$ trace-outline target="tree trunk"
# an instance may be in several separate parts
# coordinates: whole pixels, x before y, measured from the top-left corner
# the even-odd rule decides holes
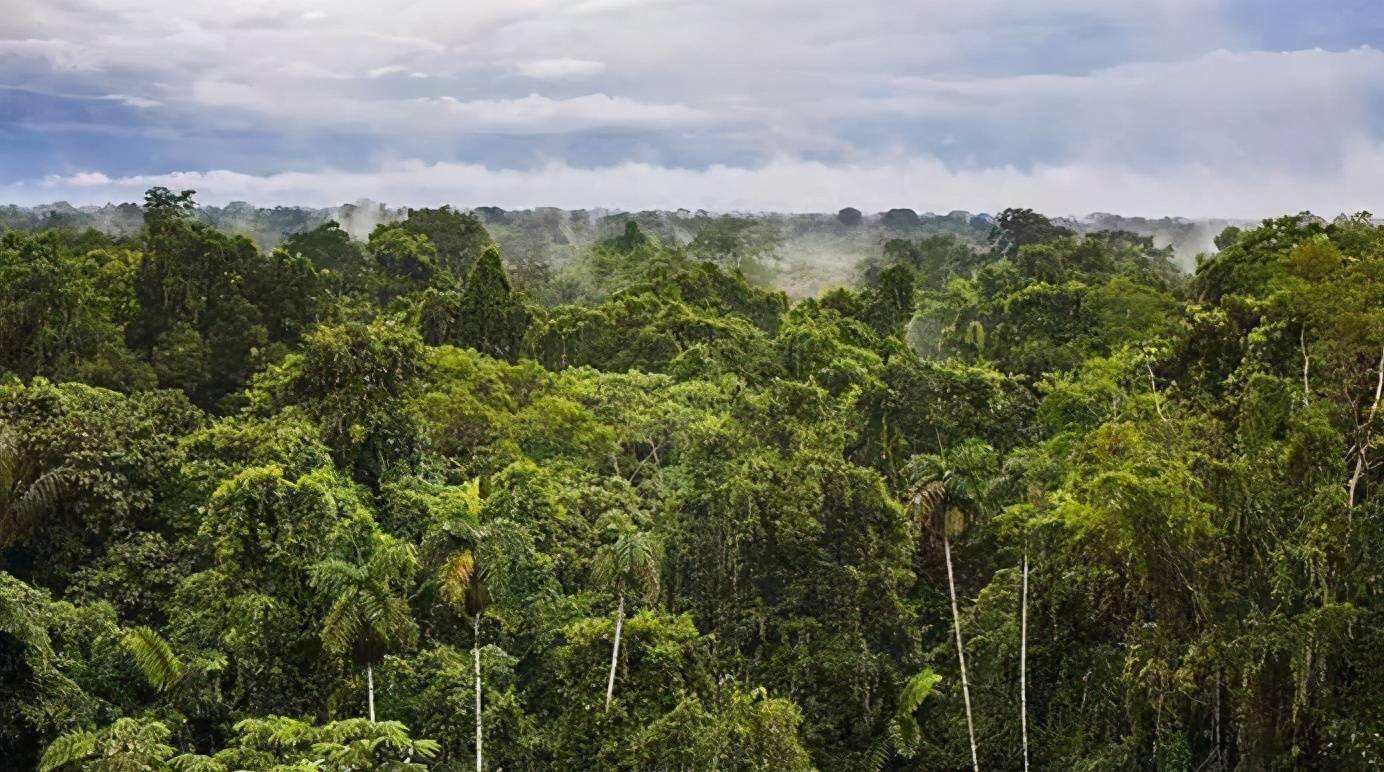
[[[1348,507],[1353,507],[1355,503],[1357,486],[1366,468],[1366,450],[1369,438],[1369,431],[1381,400],[1384,395],[1384,350],[1382,348],[1375,396],[1362,432],[1357,444],[1357,456],[1354,471],[1349,482],[1348,495]]]
[[[475,766],[476,772],[483,772],[483,744],[481,675],[479,645],[479,628],[480,614],[476,613],[473,618],[473,648],[474,670],[475,705]]]
[[[1304,389],[1303,404],[1305,408],[1309,405],[1310,390],[1309,373],[1310,360],[1307,347],[1305,340],[1305,330],[1306,328],[1305,323],[1301,330],[1300,339],[1300,343],[1302,352],[1303,364],[1302,377]]]
[[[375,723],[376,719],[374,700],[373,672],[372,664],[367,662],[368,707],[369,721]]]
[[[1027,616],[1028,579],[1029,572],[1028,551],[1025,546],[1023,558],[1021,601],[1021,640],[1020,663],[1021,697],[1021,723],[1024,766],[1025,772],[1029,769],[1029,759],[1027,725],[1026,672]]]
[[[622,592],[619,598],[610,671],[606,695],[605,709],[608,710],[613,697],[613,691],[616,675],[624,612],[624,597]]]
[[[959,623],[959,614],[951,558],[949,540],[944,528],[943,541],[955,635],[967,722],[971,753],[974,772],[979,772],[978,758],[969,691],[962,639]]]

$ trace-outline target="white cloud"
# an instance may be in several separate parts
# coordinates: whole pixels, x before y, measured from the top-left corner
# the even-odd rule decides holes
[[[374,68],[368,71],[368,77],[372,78],[379,78],[397,74],[402,74],[408,72],[408,68],[398,65],[387,65],[380,67]]]
[[[102,100],[115,101],[130,107],[143,108],[150,108],[162,105],[161,101],[143,97],[120,94],[108,94],[97,97]]]
[[[99,69],[85,54],[80,45],[62,39],[0,39],[0,57],[19,57],[36,59],[48,62],[55,71],[89,71]]]
[[[516,65],[516,70],[524,76],[539,79],[561,79],[589,77],[603,72],[606,68],[604,63],[599,61],[568,58],[544,59],[521,62]]]
[[[557,99],[534,93],[520,98],[464,100],[448,95],[398,99],[367,100],[335,96],[320,88],[302,91],[290,89],[266,90],[246,83],[217,79],[200,80],[192,87],[196,100],[204,105],[242,109],[276,117],[285,121],[328,122],[332,125],[388,133],[427,135],[483,132],[522,134],[566,133],[601,128],[669,129],[698,126],[713,120],[712,113],[685,105],[642,101],[600,93]]]
[[[564,99],[555,99],[536,94],[514,99],[461,101],[450,97],[417,100],[401,113],[401,118],[410,121],[441,118],[442,126],[465,130],[523,133],[557,133],[604,127],[676,128],[694,126],[712,119],[709,113],[685,105],[643,102],[599,93]]]
[[[1017,203],[1056,215],[1115,210],[1129,215],[1257,218],[1310,209],[1325,215],[1357,211],[1377,203],[1379,179],[1384,178],[1384,143],[1354,142],[1342,168],[1309,175],[1264,171],[1230,175],[1196,165],[1171,166],[1155,174],[1111,166],[1068,164],[1021,169],[1009,166],[955,170],[927,156],[880,158],[853,164],[831,164],[781,157],[757,167],[714,166],[697,170],[633,163],[597,168],[580,168],[559,162],[528,170],[489,169],[475,164],[403,162],[364,172],[329,170],[256,176],[221,170],[112,178],[95,171],[8,187],[5,197],[35,203],[64,199],[76,203],[137,200],[150,185],[196,189],[203,203],[247,200],[260,205],[293,204],[326,206],[365,197],[393,204],[524,207],[548,205],[570,208],[704,208],[718,210],[832,211],[847,204],[871,212],[904,205],[922,211],[994,211]]]

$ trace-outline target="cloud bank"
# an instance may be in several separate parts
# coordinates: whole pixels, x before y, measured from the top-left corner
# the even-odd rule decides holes
[[[952,169],[933,157],[890,158],[858,163],[826,163],[783,157],[755,167],[713,166],[698,170],[630,162],[601,168],[579,168],[560,161],[527,170],[491,169],[476,164],[405,161],[362,172],[330,170],[253,175],[221,170],[112,178],[98,172],[80,173],[11,186],[3,191],[9,199],[34,203],[61,199],[76,203],[137,201],[149,186],[198,189],[202,202],[222,204],[238,199],[265,206],[294,204],[328,206],[362,198],[415,206],[478,206],[643,209],[701,208],[724,211],[832,211],[848,205],[872,212],[903,206],[923,211],[997,211],[1003,207],[1041,200],[1049,213],[1075,215],[1108,210],[1129,215],[1256,218],[1298,211],[1301,200],[1317,201],[1317,214],[1353,213],[1378,196],[1384,173],[1384,145],[1361,145],[1351,150],[1347,174],[1310,177],[1269,173],[1236,177],[1202,167],[1184,166],[1151,173],[1093,165]]]

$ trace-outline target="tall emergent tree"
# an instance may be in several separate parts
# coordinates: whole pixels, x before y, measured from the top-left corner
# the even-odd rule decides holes
[[[530,313],[520,298],[514,294],[497,248],[492,245],[486,247],[472,266],[462,291],[457,311],[457,342],[497,358],[512,361],[517,357],[531,318]]]
[[[954,636],[956,645],[973,767],[979,770],[974,724],[951,553],[951,539],[961,534],[969,524],[983,518],[984,471],[993,461],[993,450],[980,440],[969,440],[943,454],[914,456],[905,471],[911,483],[906,495],[906,501],[913,512],[917,523],[924,533],[939,537],[942,543],[950,596]]]
[[[608,526],[615,534],[614,540],[602,545],[596,554],[595,571],[597,580],[611,588],[618,598],[611,663],[604,707],[608,710],[613,697],[625,611],[626,593],[635,593],[647,600],[656,597],[659,590],[660,555],[661,549],[657,538],[652,534],[638,530],[625,518],[620,518]]]
[[[471,619],[473,636],[473,657],[475,724],[475,770],[483,770],[483,714],[480,647],[480,626],[483,615],[491,604],[506,597],[513,570],[522,559],[528,548],[522,526],[504,518],[481,522],[482,505],[479,480],[473,480],[462,486],[462,496],[467,505],[440,514],[424,538],[424,552],[439,593],[445,601]]]
[[[327,560],[314,565],[311,573],[313,584],[334,600],[321,628],[321,638],[328,651],[337,655],[349,654],[354,662],[366,668],[369,720],[375,721],[373,667],[393,648],[413,645],[417,638],[418,631],[403,592],[417,570],[417,559],[413,547],[382,533],[375,533],[372,553],[362,566],[337,559]]]

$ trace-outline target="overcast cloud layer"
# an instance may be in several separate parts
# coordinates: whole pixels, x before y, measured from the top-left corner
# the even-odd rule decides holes
[[[994,210],[1022,204],[1060,215],[1110,210],[1126,214],[1255,217],[1308,209],[1326,214],[1384,207],[1384,6],[1370,0],[1301,3],[1284,0],[866,0],[846,4],[821,0],[509,0],[499,3],[244,0],[233,4],[159,0],[0,0],[0,203],[135,201],[149,184],[197,188],[201,201],[325,205],[367,197],[395,204],[817,210],[842,207]]]

